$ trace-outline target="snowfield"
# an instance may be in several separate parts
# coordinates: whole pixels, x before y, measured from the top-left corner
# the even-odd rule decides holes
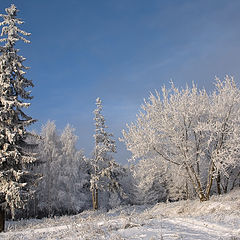
[[[240,240],[240,189],[236,189],[228,194],[219,196],[213,196],[210,201],[201,203],[197,200],[175,202],[173,203],[160,203],[154,206],[124,206],[111,210],[107,213],[103,211],[85,211],[77,215],[68,217],[68,216],[37,220],[36,219],[17,221],[11,221],[7,222],[7,232],[0,234],[0,239],[17,240],[23,239],[28,240],[32,239],[36,240],[51,239],[83,239],[94,240],[107,239],[111,240],[124,239],[144,239],[153,240],[157,239],[166,240],[184,239],[189,240],[193,239],[204,240],[221,240],[225,239],[230,240]]]

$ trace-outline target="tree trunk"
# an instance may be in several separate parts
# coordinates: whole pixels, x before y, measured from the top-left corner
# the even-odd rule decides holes
[[[220,184],[221,180],[220,173],[218,172],[216,180],[217,184],[217,189],[219,196],[221,193],[221,185]]]
[[[5,210],[3,206],[0,206],[0,232],[3,232],[5,229]]]
[[[188,182],[186,180],[186,198],[188,201],[189,197],[189,193]]]
[[[96,189],[95,196],[95,204],[96,204],[95,208],[97,211],[98,207],[98,189]]]
[[[193,167],[190,167],[186,166],[186,168],[185,168],[188,174],[189,178],[191,181],[200,200],[200,202],[206,201],[210,199],[209,198],[206,194],[204,194],[202,186],[200,180],[196,174]],[[195,179],[195,182],[191,174],[191,171]]]
[[[95,189],[93,189],[92,192],[92,202],[93,208],[95,211]]]
[[[215,169],[214,162],[212,161],[209,169],[208,176],[208,183],[207,181],[206,192],[205,190],[206,194],[205,194],[208,201],[210,197],[210,192],[212,187],[213,181],[214,178],[213,173]]]
[[[93,209],[96,210],[98,209],[98,189],[93,189],[92,192],[92,197]]]

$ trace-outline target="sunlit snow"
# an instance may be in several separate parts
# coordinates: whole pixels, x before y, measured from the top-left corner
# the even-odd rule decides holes
[[[171,203],[160,203],[156,205],[134,206],[124,206],[105,212],[103,210],[95,211],[85,211],[75,216],[68,216],[50,219],[47,218],[40,220],[33,219],[16,222],[13,221],[7,222],[7,233],[0,233],[0,239],[22,239],[26,240],[31,239],[39,240],[46,239],[107,239],[111,240],[118,239],[143,239],[150,240],[162,239],[167,240],[184,239],[189,240],[193,239],[204,240],[236,240],[240,239],[240,189],[236,189],[228,194],[220,196],[213,196],[209,201],[201,203],[197,200],[182,201]]]

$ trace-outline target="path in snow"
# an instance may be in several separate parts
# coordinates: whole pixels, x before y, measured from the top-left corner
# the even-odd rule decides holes
[[[228,240],[235,239],[240,239],[240,238],[233,238],[233,236],[240,236],[240,229],[236,229],[216,223],[212,223],[194,218],[161,218],[147,219],[141,223],[132,222],[125,218],[121,217],[106,221],[106,220],[99,222],[98,219],[85,221],[80,224],[70,225],[65,225],[27,230],[15,232],[11,232],[0,234],[0,239],[9,239],[13,240],[22,239],[26,240],[31,239],[37,240],[44,239],[70,239],[76,240],[81,239],[107,239],[111,240],[116,239],[129,239],[155,240],[159,239],[168,240],[184,239],[189,240],[216,240],[224,239]],[[83,228],[84,233],[80,233]],[[89,231],[85,230],[89,227]]]
[[[231,239],[231,237],[239,235],[240,237],[240,229],[238,230],[230,227],[226,227],[222,225],[214,223],[210,223],[205,221],[191,218],[165,218],[160,220],[154,219],[147,224],[140,227],[135,227],[127,230],[123,229],[119,230],[122,236],[126,237],[128,239],[160,239],[169,240],[176,239],[197,240],[195,239],[202,240],[206,240],[213,239],[211,240],[224,239]]]
[[[201,203],[197,200],[174,202],[176,203],[160,203],[153,206],[123,206],[113,209],[108,212],[100,211],[85,211],[75,216],[67,216],[51,219],[33,220],[24,220],[17,222],[8,222],[8,232],[4,233],[0,233],[0,240],[56,240],[60,239],[69,240],[99,240],[103,239],[110,240],[121,240],[125,239],[138,240],[212,240],[240,240],[240,189],[237,189],[227,194],[219,196],[213,196],[210,201]]]

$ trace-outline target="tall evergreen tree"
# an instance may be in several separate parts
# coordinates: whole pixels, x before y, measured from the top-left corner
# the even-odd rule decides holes
[[[115,153],[116,151],[115,141],[111,138],[114,136],[106,131],[107,126],[105,124],[105,120],[103,115],[101,114],[102,110],[102,103],[99,97],[98,99],[97,97],[96,102],[97,107],[94,111],[95,131],[94,137],[95,141],[94,157],[92,160],[92,169],[93,169],[90,182],[91,186],[93,206],[94,209],[98,209],[98,191],[101,190],[105,191],[110,190],[111,191],[118,188],[118,183],[114,175],[114,169],[117,165],[114,160],[112,153]]]
[[[4,20],[0,24],[0,26],[3,26],[1,36],[7,36],[4,38],[0,39],[0,42],[5,42],[5,46],[1,46],[0,65],[0,203],[2,204],[6,203],[10,206],[13,218],[14,216],[14,209],[23,207],[34,179],[36,176],[27,171],[27,166],[35,162],[37,157],[31,151],[27,151],[34,146],[27,143],[25,138],[30,134],[25,128],[36,121],[25,114],[22,109],[30,106],[31,104],[23,101],[32,99],[31,92],[25,88],[34,86],[31,80],[28,80],[25,76],[25,70],[29,69],[23,65],[25,58],[17,54],[19,50],[15,48],[15,44],[20,40],[21,40],[27,43],[31,42],[22,36],[29,36],[30,34],[18,28],[23,22],[16,17],[18,11],[13,3],[10,7],[5,9],[7,15],[1,14],[0,15]]]

